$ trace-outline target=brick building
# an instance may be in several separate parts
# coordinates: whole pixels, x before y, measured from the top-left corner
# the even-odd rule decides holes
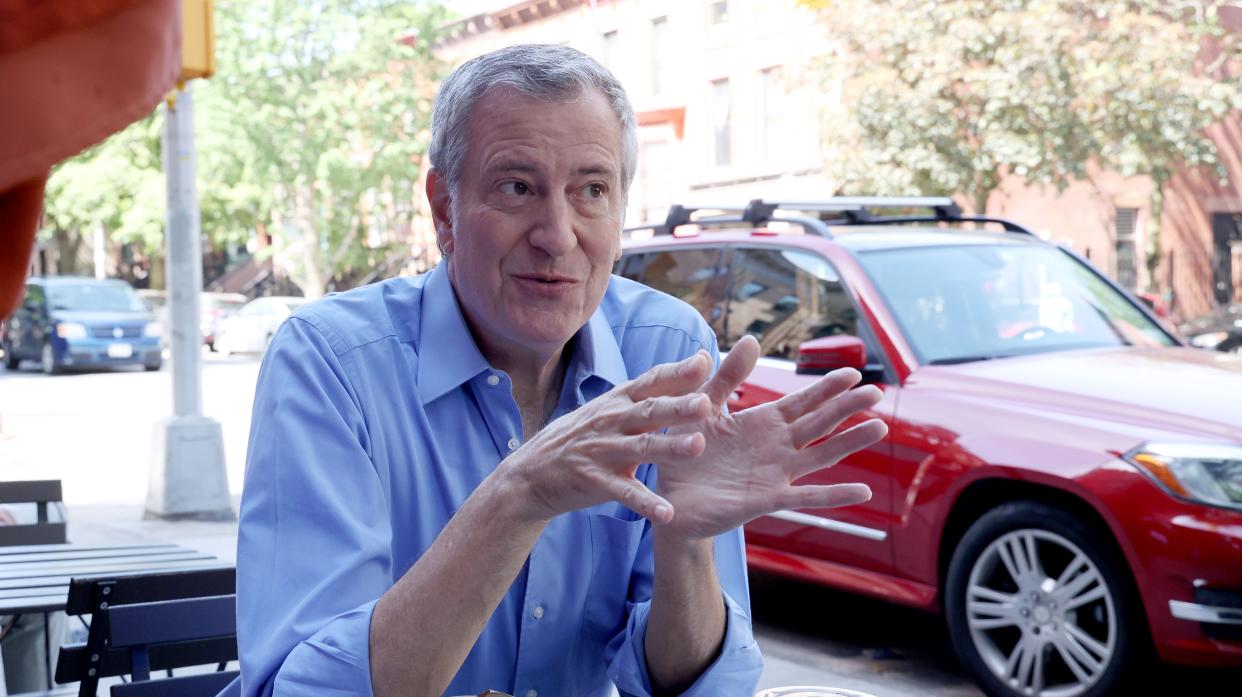
[[[794,0],[460,0],[449,5],[462,17],[445,27],[436,54],[453,65],[495,48],[520,43],[568,44],[598,58],[613,71],[629,91],[639,122],[639,169],[631,192],[628,224],[662,219],[671,203],[739,204],[756,197],[810,200],[832,195],[837,187],[820,154],[820,108],[840,95],[823,92],[814,75],[813,60],[830,45],[827,27]],[[1161,261],[1152,274],[1146,262],[1151,230],[1151,182],[1143,177],[1126,178],[1103,170],[1061,192],[1027,185],[1017,177],[1006,181],[989,202],[988,213],[1014,218],[1053,240],[1068,243],[1126,286],[1138,290],[1153,288],[1167,300],[1176,317],[1189,318],[1231,299],[1242,299],[1242,122],[1236,114],[1209,130],[1231,179],[1225,187],[1199,171],[1178,172],[1166,187],[1161,238]]]

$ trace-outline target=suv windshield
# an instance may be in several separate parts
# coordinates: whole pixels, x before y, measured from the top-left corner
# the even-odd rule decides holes
[[[142,300],[130,286],[121,282],[86,282],[78,284],[47,284],[48,303],[51,310],[105,311],[122,312],[146,312],[147,308]]]
[[[1166,346],[1176,342],[1123,296],[1079,262],[1056,248],[1021,244],[996,244],[873,250],[859,253],[860,261],[924,363],[945,364],[1052,351],[1125,345]]]

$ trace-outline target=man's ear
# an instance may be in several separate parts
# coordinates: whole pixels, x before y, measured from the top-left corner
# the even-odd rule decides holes
[[[452,204],[447,183],[442,174],[435,168],[431,168],[428,172],[426,183],[426,194],[431,210],[436,233],[437,244],[444,255],[452,254],[454,236],[453,236],[451,208]]]

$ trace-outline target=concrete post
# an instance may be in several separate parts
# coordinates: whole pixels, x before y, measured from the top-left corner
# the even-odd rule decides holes
[[[200,220],[196,189],[192,97],[188,86],[179,89],[166,110],[163,148],[167,187],[166,265],[170,312],[174,415],[155,424],[153,455],[146,506],[146,518],[210,520],[231,520],[235,518],[228,489],[221,426],[216,420],[202,416],[200,301],[202,278]]]

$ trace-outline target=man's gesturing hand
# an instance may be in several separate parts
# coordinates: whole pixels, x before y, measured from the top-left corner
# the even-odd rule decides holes
[[[531,515],[545,519],[614,499],[657,523],[668,522],[675,514],[670,504],[633,477],[639,464],[694,457],[704,450],[704,439],[691,425],[707,420],[713,407],[710,398],[699,391],[711,372],[709,356],[701,352],[680,362],[656,366],[636,379],[619,386],[573,412],[550,423],[505,461],[531,504]],[[674,434],[662,433],[670,427],[690,427]]]
[[[675,513],[668,530],[688,538],[704,538],[716,535],[767,513],[790,508],[826,508],[866,502],[871,492],[864,484],[814,485],[793,486],[792,482],[815,471],[830,467],[849,455],[881,440],[888,433],[885,423],[874,418],[817,443],[855,413],[874,407],[881,399],[881,391],[872,385],[853,389],[861,378],[857,370],[845,369],[832,372],[814,384],[777,400],[732,414],[721,413],[724,402],[750,373],[760,355],[759,343],[748,335],[734,346],[716,374],[700,391],[711,399],[712,414],[702,422],[670,429],[670,433],[700,432],[705,438],[705,448],[691,453],[670,453],[654,460],[659,465],[658,492],[673,505]]]

